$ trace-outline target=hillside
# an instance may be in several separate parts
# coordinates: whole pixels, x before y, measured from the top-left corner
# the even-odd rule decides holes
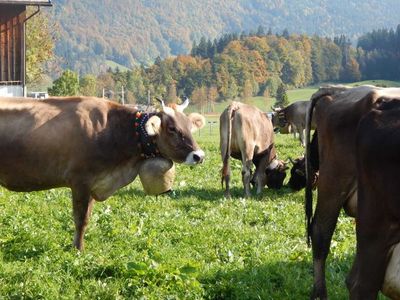
[[[397,26],[400,9],[400,0],[339,0],[335,1],[319,0],[201,0],[149,0],[145,1],[133,0],[54,0],[54,6],[50,12],[59,28],[60,34],[56,47],[56,52],[63,60],[63,65],[77,71],[97,73],[106,68],[112,62],[129,67],[134,65],[152,63],[157,56],[164,57],[189,52],[194,41],[198,41],[203,36],[212,39],[229,32],[256,31],[260,25],[266,30],[270,29],[274,32],[281,32],[286,28],[292,33],[303,33],[330,36],[342,34],[355,38],[361,34],[377,28]]]

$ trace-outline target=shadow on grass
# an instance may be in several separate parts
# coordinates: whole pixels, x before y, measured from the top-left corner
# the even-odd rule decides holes
[[[47,244],[40,240],[34,241],[28,237],[26,239],[19,237],[12,239],[0,244],[0,251],[2,252],[4,260],[9,262],[18,261],[24,261],[30,259],[39,257],[48,250]]]
[[[224,188],[216,189],[211,188],[193,187],[177,187],[171,192],[158,196],[159,197],[170,197],[171,199],[175,199],[191,197],[195,197],[203,201],[215,201],[224,198]],[[259,195],[256,194],[256,190],[254,187],[251,192],[252,194],[251,198],[259,200],[276,200],[283,196],[292,194],[296,193],[287,186],[285,186],[278,190],[266,188],[263,189],[262,193]],[[147,196],[142,190],[135,188],[126,188],[128,189],[123,189],[117,192],[115,195],[124,197],[134,195],[137,197],[157,197],[155,196]],[[244,198],[244,189],[238,186],[230,189],[232,199]]]
[[[207,299],[308,299],[311,291],[313,279],[312,276],[312,263],[308,261],[295,261],[291,262],[281,261],[280,262],[268,263],[260,266],[248,267],[239,270],[223,271],[217,271],[208,275],[200,276],[199,280],[203,285]],[[345,284],[345,279],[352,263],[353,257],[349,256],[344,259],[334,262],[334,266],[328,264],[327,275],[327,282],[330,299],[348,299],[348,293]]]

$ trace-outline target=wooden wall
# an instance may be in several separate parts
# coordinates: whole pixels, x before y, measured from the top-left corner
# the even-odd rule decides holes
[[[23,22],[25,18],[26,7],[22,5],[15,6],[7,5],[0,5],[0,84],[5,82],[10,83],[20,84],[23,82],[24,72],[24,33]]]

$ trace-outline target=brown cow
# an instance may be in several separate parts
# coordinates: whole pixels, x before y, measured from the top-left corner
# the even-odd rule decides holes
[[[357,136],[356,140],[358,191],[357,224],[357,254],[348,283],[351,299],[364,300],[377,299],[378,291],[382,289],[389,256],[393,246],[400,242],[400,190],[398,177],[400,168],[400,99],[387,102],[385,98],[380,105],[369,113],[361,120],[357,130]],[[390,287],[382,290],[392,299],[400,299],[400,293],[398,289],[400,282],[399,274],[397,274],[397,290]]]
[[[286,168],[285,164],[278,160],[274,143],[274,136],[272,124],[268,117],[256,107],[238,102],[234,102],[226,108],[220,117],[220,147],[223,164],[221,182],[225,181],[226,188],[225,193],[225,197],[230,197],[230,188],[229,184],[230,178],[229,156],[242,160],[242,179],[246,197],[250,197],[251,166],[253,162],[256,167],[253,179],[257,187],[257,194],[261,193],[262,189],[266,183],[270,188],[281,188],[286,174]]]
[[[148,157],[159,155],[179,163],[197,164],[203,161],[204,153],[192,138],[191,130],[196,129],[204,118],[197,114],[187,116],[168,107],[155,114],[146,114],[103,99],[82,97],[72,98],[51,98],[39,101],[13,98],[1,98],[0,106],[0,184],[13,191],[26,192],[61,187],[68,187],[72,189],[73,212],[76,230],[74,244],[79,250],[83,249],[83,238],[94,201],[104,201],[118,189],[132,182],[137,175],[142,162]]]
[[[372,109],[383,99],[400,98],[400,89],[388,88],[379,88],[372,86],[362,86],[353,88],[341,86],[332,86],[330,87],[322,88],[312,96],[312,102],[307,115],[307,126],[306,135],[307,139],[306,156],[307,185],[306,190],[306,207],[307,229],[308,238],[312,241],[314,277],[314,285],[311,298],[327,299],[325,276],[325,263],[329,250],[331,240],[341,208],[345,209],[346,213],[352,216],[356,215],[357,200],[356,157],[355,145],[356,137],[356,129],[361,118]],[[318,198],[314,216],[312,210],[312,186],[313,176],[310,159],[313,155],[310,151],[310,134],[311,116],[313,112],[316,120],[318,140],[319,163]]]

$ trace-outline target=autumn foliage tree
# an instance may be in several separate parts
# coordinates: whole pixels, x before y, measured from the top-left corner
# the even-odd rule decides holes
[[[42,12],[33,17],[27,22],[26,37],[26,79],[28,84],[34,84],[39,82],[44,74],[48,71],[48,65],[45,64],[49,62],[54,58],[54,46],[56,34],[56,27],[49,20],[48,13]],[[32,13],[32,9],[28,7],[28,13]]]

